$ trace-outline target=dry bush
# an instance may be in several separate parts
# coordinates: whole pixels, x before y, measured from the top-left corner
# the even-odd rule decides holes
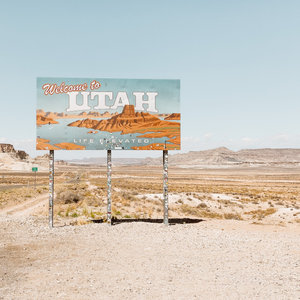
[[[33,188],[28,188],[24,187],[22,188],[14,189],[10,189],[2,191],[0,191],[0,207],[4,207],[4,206],[23,202],[27,200],[36,196],[41,193],[45,193],[48,189],[44,187],[45,188],[40,187],[37,191]]]
[[[100,199],[99,199],[92,195],[93,196],[89,196],[84,198],[84,202],[89,206],[93,206],[96,207],[100,206],[101,202]]]
[[[129,200],[123,199],[122,198],[121,203],[122,205],[126,207],[130,207],[131,203]]]
[[[135,201],[139,200],[137,198],[137,197],[134,196],[132,192],[126,191],[122,191],[121,193],[121,197],[126,200]]]
[[[269,208],[265,210],[261,210],[261,209],[248,212],[243,213],[246,215],[252,215],[253,218],[257,218],[256,217],[261,219],[269,215],[274,214],[277,210],[274,208]]]
[[[198,205],[197,204],[197,208],[206,208],[207,206],[207,204],[203,202],[201,203]]]
[[[180,207],[180,211],[183,213],[192,215],[196,215],[196,217],[199,213],[199,210],[197,208],[190,206],[186,204],[182,204]]]
[[[239,220],[243,220],[243,219],[240,214],[234,213],[225,213],[224,216],[225,219],[230,219]]]
[[[83,200],[84,196],[80,194],[72,191],[65,191],[58,194],[57,193],[56,201],[60,203],[66,203],[64,204],[73,203],[77,203],[82,200]]]
[[[202,211],[199,212],[199,217],[213,218],[218,219],[222,219],[223,217],[222,215],[214,212]]]
[[[89,192],[85,189],[88,187],[84,184],[79,184],[81,185],[75,185],[64,187],[61,188],[56,191],[56,201],[59,203],[69,204],[72,203],[77,203],[85,198],[85,195],[88,194],[89,196]]]
[[[75,220],[75,221],[70,224],[72,225],[85,225],[90,223],[90,221],[83,217],[81,217]]]
[[[150,202],[154,203],[154,204],[159,206],[162,205],[163,200],[153,200]]]

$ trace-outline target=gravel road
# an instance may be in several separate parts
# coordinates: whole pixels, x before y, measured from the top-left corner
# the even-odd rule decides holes
[[[107,224],[90,224],[82,226],[67,226],[48,229],[47,218],[1,215],[0,220],[0,299],[142,299],[300,299],[299,244],[300,231],[298,225],[287,227],[257,225],[242,221],[220,220],[208,220],[195,224],[180,224],[169,226],[152,223],[123,223],[109,227]]]

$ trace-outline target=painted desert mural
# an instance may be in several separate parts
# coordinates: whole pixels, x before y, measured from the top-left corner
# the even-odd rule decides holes
[[[180,150],[180,113],[164,114],[153,114],[135,111],[134,105],[125,105],[121,113],[112,113],[106,112],[102,114],[95,112],[86,113],[86,112],[70,115],[62,113],[52,112],[45,112],[41,109],[37,109],[36,122],[38,127],[37,150],[86,150],[89,143],[96,144],[98,149],[116,150],[125,149],[139,150]],[[56,126],[58,130],[67,131],[69,127],[81,128],[83,138],[73,138],[71,142],[51,142],[51,138],[42,138],[48,134],[43,134],[44,131],[52,131]],[[61,128],[62,122],[65,128]],[[93,136],[87,138],[87,134]]]

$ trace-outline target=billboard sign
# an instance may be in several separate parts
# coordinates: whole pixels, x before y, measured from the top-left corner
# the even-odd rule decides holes
[[[36,117],[37,131],[36,150],[180,150],[180,80],[169,80],[123,79],[53,78],[37,77],[37,106]]]

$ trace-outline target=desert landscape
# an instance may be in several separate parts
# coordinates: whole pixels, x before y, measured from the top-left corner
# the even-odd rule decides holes
[[[300,299],[299,281],[300,189],[300,149],[265,149],[233,151],[223,148],[173,155],[169,155],[169,226],[163,225],[163,181],[162,158],[152,159],[112,159],[112,227],[106,223],[106,188],[107,184],[105,158],[55,162],[54,228],[50,229],[48,225],[48,154],[34,159],[2,143],[0,157],[0,299],[108,299],[112,297],[121,299]],[[35,175],[30,168],[39,166],[35,183]]]

